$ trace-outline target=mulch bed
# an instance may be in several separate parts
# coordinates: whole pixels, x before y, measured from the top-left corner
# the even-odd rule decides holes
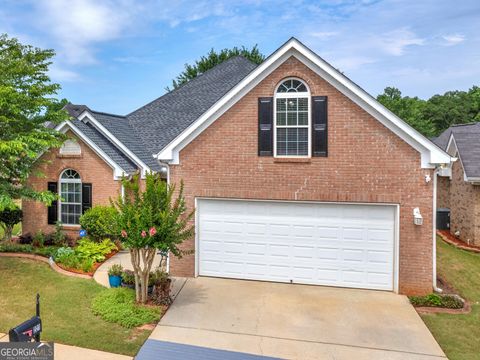
[[[437,230],[437,234],[441,237],[443,241],[460,249],[477,253],[480,253],[480,246],[471,245],[467,244],[454,236],[447,230]]]

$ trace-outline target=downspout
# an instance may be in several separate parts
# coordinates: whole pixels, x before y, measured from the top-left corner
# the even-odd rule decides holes
[[[167,184],[170,185],[170,169],[168,163],[161,162],[158,158],[156,158],[157,162],[162,170],[163,167],[164,168],[166,169],[166,176]],[[167,273],[170,273],[170,252],[167,256],[166,265],[166,269]]]
[[[432,258],[433,270],[433,280],[432,278],[433,286],[433,291],[440,293],[444,291],[437,287],[437,265],[436,236],[437,209],[436,211],[437,204],[437,181],[438,171],[442,167],[438,166],[434,169],[433,176],[433,218],[432,216],[433,222],[432,226],[433,240]]]

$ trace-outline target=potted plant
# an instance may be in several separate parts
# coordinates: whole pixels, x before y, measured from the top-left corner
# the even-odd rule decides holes
[[[119,264],[115,264],[110,267],[108,271],[109,281],[110,287],[115,288],[115,287],[119,287],[121,284],[122,279],[123,267]]]
[[[122,287],[125,287],[133,289],[135,288],[135,281],[134,272],[131,270],[124,270],[121,275],[121,283]]]

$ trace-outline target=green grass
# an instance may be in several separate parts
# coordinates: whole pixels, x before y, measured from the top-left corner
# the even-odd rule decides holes
[[[117,324],[107,322],[93,314],[91,310],[91,304],[96,295],[106,289],[91,280],[68,277],[55,272],[46,264],[25,259],[13,258],[0,258],[0,332],[6,333],[9,329],[34,315],[35,309],[35,296],[38,291],[41,297],[41,314],[43,325],[42,339],[55,342],[134,356],[150,333],[150,331],[134,329],[127,329]]]
[[[423,319],[450,360],[467,360],[480,359],[480,261],[480,254],[477,254],[457,249],[439,239],[437,241],[437,265],[439,275],[458,291],[460,295],[468,300],[472,305],[472,312],[468,314],[434,314],[422,315]]]

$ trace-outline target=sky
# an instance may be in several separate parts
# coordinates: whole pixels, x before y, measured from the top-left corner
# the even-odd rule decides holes
[[[21,42],[43,48],[53,48],[56,53],[50,72],[51,79],[63,86],[58,96],[77,104],[84,104],[95,110],[122,114],[126,114],[165,93],[165,89],[183,69],[185,63],[192,63],[210,50],[244,46],[249,48],[257,44],[262,54],[269,55],[293,35],[375,97],[387,86],[397,86],[404,95],[425,98],[451,90],[466,90],[473,85],[480,85],[480,0],[360,0],[290,1],[230,0],[218,1],[98,0],[0,0],[0,32],[19,38]]]

